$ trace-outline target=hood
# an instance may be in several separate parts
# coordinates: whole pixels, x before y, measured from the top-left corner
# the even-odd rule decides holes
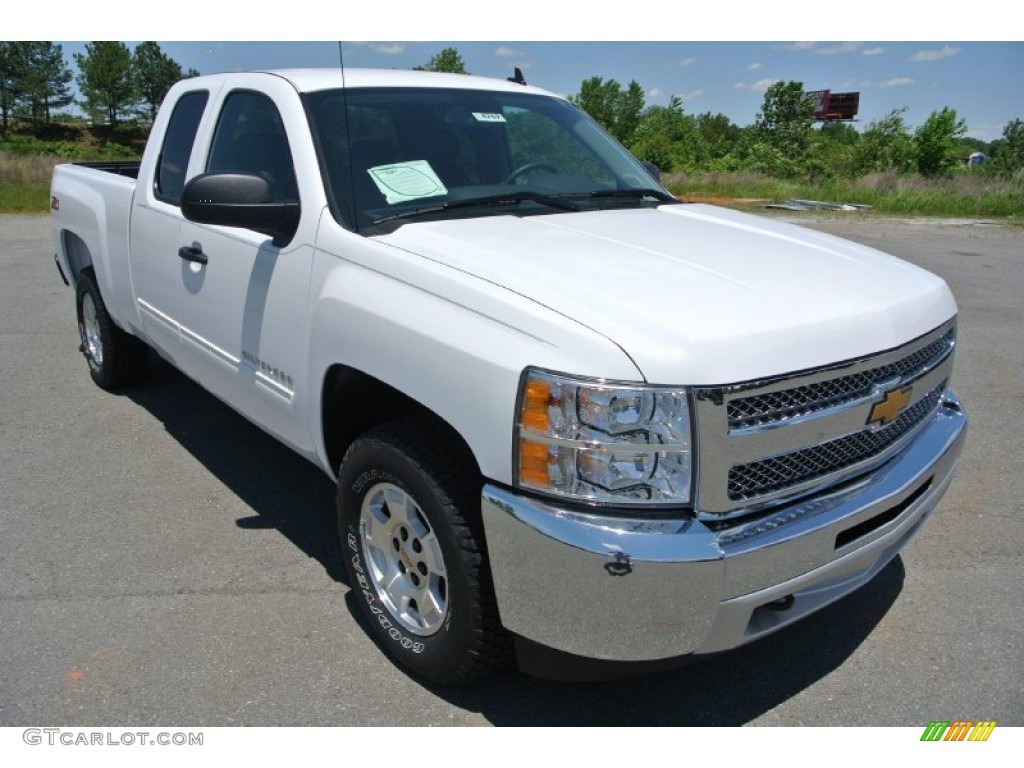
[[[880,251],[788,224],[705,205],[671,205],[655,208],[514,217],[500,216],[407,224],[378,240],[501,286],[568,317],[613,341],[631,357],[649,383],[712,385],[741,382],[820,366],[888,350],[926,333],[954,315],[957,308],[944,280]]]

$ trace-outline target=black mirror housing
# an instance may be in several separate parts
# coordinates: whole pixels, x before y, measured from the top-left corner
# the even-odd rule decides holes
[[[250,229],[273,237],[276,245],[286,244],[295,233],[299,223],[300,207],[297,201],[274,202],[272,197],[269,183],[259,175],[240,173],[209,173],[196,176],[186,184],[182,194],[181,207],[184,217],[192,222]]]
[[[641,163],[651,177],[660,183],[661,181],[661,172],[657,165],[650,161],[642,161]]]

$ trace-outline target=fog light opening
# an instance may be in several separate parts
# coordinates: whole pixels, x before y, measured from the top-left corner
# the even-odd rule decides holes
[[[765,604],[761,607],[768,610],[777,611],[785,611],[790,609],[795,603],[795,597],[791,594]]]

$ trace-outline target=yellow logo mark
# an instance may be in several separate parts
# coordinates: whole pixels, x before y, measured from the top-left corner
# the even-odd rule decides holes
[[[874,404],[866,423],[870,425],[876,422],[884,426],[894,421],[910,401],[912,390],[911,385],[899,390],[891,390],[887,392],[882,400]]]

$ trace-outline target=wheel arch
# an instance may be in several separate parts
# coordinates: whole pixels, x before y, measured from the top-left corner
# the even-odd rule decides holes
[[[73,287],[77,289],[78,279],[85,269],[94,269],[92,253],[87,243],[80,236],[69,230],[65,229],[61,231],[62,245],[69,271],[68,277]]]
[[[427,423],[437,430],[438,438],[445,443],[445,450],[455,450],[461,455],[466,467],[481,477],[481,469],[469,444],[457,429],[433,410],[388,384],[353,367],[339,363],[331,366],[325,373],[321,393],[321,431],[326,458],[332,472],[337,476],[342,459],[351,443],[368,430],[379,425],[401,420],[414,420]]]

